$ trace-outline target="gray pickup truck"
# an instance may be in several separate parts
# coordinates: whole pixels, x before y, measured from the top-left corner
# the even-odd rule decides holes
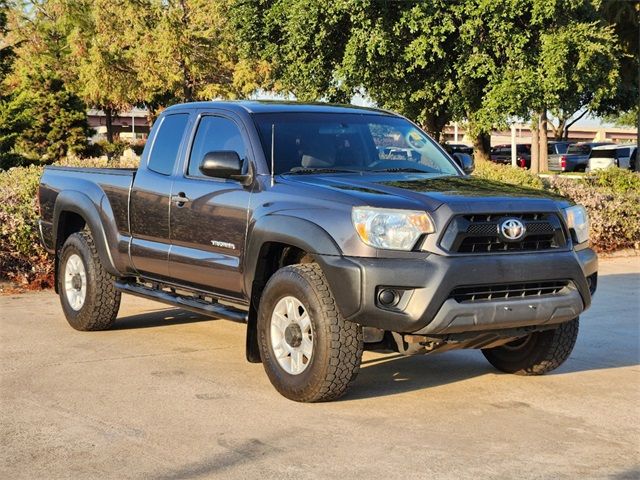
[[[588,167],[588,161],[593,148],[606,145],[614,145],[610,142],[586,142],[584,143],[576,143],[568,146],[566,153],[562,154],[551,154],[548,158],[548,165],[549,171],[574,172],[585,172]]]
[[[548,198],[535,191],[470,177],[472,159],[464,154],[449,155],[414,124],[399,115],[380,110],[338,106],[259,102],[209,102],[177,105],[164,111],[153,127],[137,170],[46,167],[39,190],[41,241],[55,257],[57,289],[66,318],[73,328],[84,331],[108,329],[116,319],[122,293],[137,295],[214,317],[247,323],[246,356],[250,362],[262,362],[272,384],[284,396],[302,403],[340,398],[358,373],[363,349],[401,352],[408,355],[464,348],[478,348],[498,370],[534,376],[557,368],[570,355],[578,333],[578,315],[589,307],[597,282],[597,259],[589,244],[586,209],[561,198]]]

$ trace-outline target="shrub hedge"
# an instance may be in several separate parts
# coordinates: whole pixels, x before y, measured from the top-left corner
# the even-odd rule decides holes
[[[17,167],[4,171],[0,171],[0,279],[7,279],[21,285],[36,288],[45,288],[53,286],[53,265],[50,257],[40,244],[37,223],[39,214],[36,197],[38,185],[44,167],[36,164],[24,167]],[[108,162],[106,158],[95,158],[87,159],[69,158],[57,164],[67,166],[106,167]],[[126,167],[135,167],[138,161],[123,157],[117,166]]]
[[[640,174],[618,169],[610,169],[589,174],[578,180],[557,176],[550,179],[543,179],[526,171],[487,162],[479,162],[474,175],[495,181],[547,190],[567,197],[585,206],[590,213],[592,242],[597,251],[606,252],[627,248],[640,249]],[[36,193],[43,167],[33,165],[0,172],[0,277],[14,281],[19,284],[40,288],[52,286],[52,259],[40,245],[37,229],[38,212],[36,202]],[[107,158],[78,159],[72,158],[59,163],[66,166],[107,167]],[[122,157],[118,166],[135,167],[138,160]]]

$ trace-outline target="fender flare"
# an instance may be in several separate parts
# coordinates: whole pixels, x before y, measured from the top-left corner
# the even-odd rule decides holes
[[[250,228],[247,237],[244,260],[244,290],[250,302],[246,339],[246,357],[249,362],[257,363],[261,361],[258,345],[257,334],[257,311],[253,296],[253,288],[258,263],[260,259],[260,251],[265,243],[282,243],[297,247],[311,254],[318,255],[341,256],[341,251],[336,243],[329,233],[317,224],[301,218],[282,214],[270,214],[259,218]]]
[[[332,237],[326,230],[314,223],[305,219],[281,214],[270,214],[258,219],[250,230],[245,255],[244,286],[247,297],[251,298],[253,282],[255,278],[256,271],[262,246],[266,243],[282,243],[297,247],[310,254],[340,256],[342,252]]]
[[[57,196],[54,208],[53,219],[53,237],[54,245],[57,249],[58,229],[62,212],[72,212],[81,216],[85,221],[90,231],[96,246],[101,262],[107,271],[112,274],[121,277],[121,273],[116,266],[114,261],[113,252],[117,252],[117,230],[114,226],[105,230],[104,219],[109,218],[113,219],[113,213],[110,207],[101,215],[97,205],[85,194],[81,192],[72,190],[64,190]],[[104,199],[104,194],[100,204],[109,204]]]

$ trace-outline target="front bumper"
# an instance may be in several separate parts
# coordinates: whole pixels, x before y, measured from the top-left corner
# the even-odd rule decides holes
[[[591,249],[586,248],[579,251],[541,252],[522,254],[475,255],[461,256],[442,256],[431,254],[419,259],[395,259],[325,256],[317,256],[343,316],[348,320],[364,325],[397,332],[430,333],[442,334],[561,323],[574,318],[591,305],[591,295],[587,278],[597,272],[597,257]],[[554,295],[458,303],[450,294],[460,286],[565,280],[570,282],[569,287]],[[398,309],[386,309],[379,306],[377,295],[380,287],[392,287],[406,293]]]

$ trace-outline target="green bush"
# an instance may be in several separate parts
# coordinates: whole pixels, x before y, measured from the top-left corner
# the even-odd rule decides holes
[[[114,162],[109,162],[108,158],[103,156],[103,157],[92,158],[68,157],[56,163],[56,165],[74,167],[110,168],[116,167],[123,168],[137,168],[139,162],[139,158],[133,158],[124,156]]]
[[[19,284],[31,286],[35,288],[44,288],[53,286],[53,266],[51,258],[40,244],[37,221],[39,216],[37,205],[37,191],[43,167],[38,164],[25,167],[17,167],[4,171],[0,171],[0,278],[11,280]],[[109,167],[107,158],[96,158],[84,159],[72,157],[57,163],[64,166]],[[123,157],[117,166],[130,168],[137,166],[138,160]]]
[[[596,171],[578,179],[565,177],[557,175],[543,181],[538,176],[523,170],[487,162],[479,162],[474,174],[480,177],[506,183],[544,189],[554,194],[558,194],[585,206],[589,213],[591,228],[591,240],[595,249],[601,252],[608,252],[627,248],[640,249],[640,174],[627,170],[616,168]]]
[[[113,161],[119,160],[123,155],[127,148],[132,148],[136,155],[140,155],[144,146],[144,142],[140,148],[137,144],[132,145],[127,142],[117,140],[111,143],[104,140],[99,141],[86,146],[79,156],[86,159],[93,158],[97,158],[105,156]]]
[[[2,276],[21,284],[35,284],[40,287],[47,287],[52,286],[52,264],[46,252],[39,242],[37,225],[38,213],[36,202],[36,194],[43,167],[32,165],[28,167],[16,167],[6,171],[0,172],[0,270]]]
[[[542,189],[544,185],[541,179],[536,175],[531,173],[527,170],[506,165],[502,165],[486,161],[480,161],[476,163],[474,175],[490,180],[497,181],[532,188]]]
[[[636,194],[640,194],[640,174],[632,171],[619,168],[606,168],[608,169],[597,170],[588,174],[584,178],[584,182],[588,185],[592,187],[608,190],[613,194],[619,195]]]

